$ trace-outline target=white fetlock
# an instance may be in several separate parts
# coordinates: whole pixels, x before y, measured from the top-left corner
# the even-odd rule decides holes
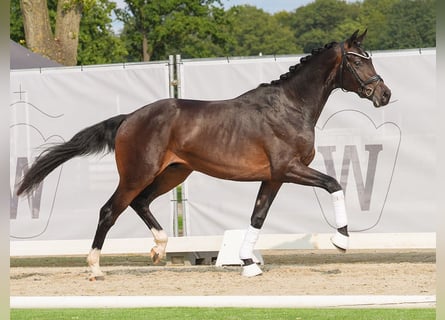
[[[346,236],[342,234],[338,231],[331,237],[331,241],[334,246],[341,250],[346,251],[348,248],[349,250],[349,236]]]
[[[87,261],[92,273],[90,275],[88,278],[91,281],[99,280],[103,280],[104,279],[104,275],[100,268],[100,267],[99,263],[101,250],[97,249],[92,249],[89,254],[87,258]]]
[[[151,230],[154,237],[154,240],[156,244],[151,250],[150,254],[153,262],[156,264],[158,263],[165,257],[166,253],[166,248],[168,240],[168,237],[164,230],[157,230],[153,227]]]
[[[242,275],[243,276],[248,277],[252,277],[263,274],[262,273],[262,271],[256,263],[251,264],[246,266],[243,266]]]

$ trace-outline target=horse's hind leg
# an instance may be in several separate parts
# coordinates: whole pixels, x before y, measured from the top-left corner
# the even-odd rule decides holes
[[[177,164],[173,164],[168,167],[148,186],[132,201],[131,206],[137,213],[152,232],[156,246],[151,249],[151,257],[154,263],[159,263],[165,255],[168,238],[166,233],[151,212],[149,207],[152,201],[161,195],[171,190],[185,180],[192,171],[183,165]]]
[[[114,224],[119,216],[128,206],[134,198],[140,191],[139,189],[132,189],[124,188],[120,183],[115,192],[112,196],[101,209],[100,212],[99,222],[96,231],[91,250],[87,258],[88,264],[91,270],[91,274],[89,277],[89,281],[100,280],[104,277],[99,265],[100,255],[106,235],[110,229]]]

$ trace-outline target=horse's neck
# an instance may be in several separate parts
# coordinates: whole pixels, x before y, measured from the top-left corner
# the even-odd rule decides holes
[[[331,67],[323,67],[327,70],[323,71],[317,68],[315,61],[308,62],[309,65],[302,66],[301,71],[283,84],[287,96],[293,102],[293,106],[299,114],[304,114],[306,119],[315,125],[331,93],[336,86],[335,84],[336,78],[335,61],[333,60]],[[315,63],[311,67],[310,63]]]

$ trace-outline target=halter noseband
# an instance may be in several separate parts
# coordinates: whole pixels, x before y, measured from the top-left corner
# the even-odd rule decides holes
[[[345,91],[347,90],[343,88],[343,66],[345,65],[359,83],[360,87],[357,93],[361,96],[370,97],[374,94],[375,89],[380,81],[384,80],[377,74],[369,78],[365,81],[362,80],[355,69],[351,66],[347,58],[348,55],[354,55],[359,57],[363,59],[370,60],[371,58],[368,54],[364,55],[354,52],[345,52],[343,41],[340,45],[342,56],[342,62],[340,68],[340,85],[342,90]],[[371,88],[365,87],[373,82],[377,82],[377,84]]]

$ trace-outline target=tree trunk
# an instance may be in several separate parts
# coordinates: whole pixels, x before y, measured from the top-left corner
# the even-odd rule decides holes
[[[33,51],[47,57],[64,65],[77,65],[77,55],[78,39],[82,7],[82,1],[60,0],[58,2],[55,32],[55,36],[51,29],[47,4],[47,0],[20,0],[21,8],[23,16],[25,36],[27,47]]]
[[[55,34],[55,38],[59,45],[62,55],[62,60],[59,62],[65,65],[77,65],[77,53],[79,37],[80,22],[82,10],[82,1],[62,0],[58,0]]]
[[[145,33],[143,35],[142,47],[143,53],[143,61],[150,61],[151,57],[151,55],[149,51],[148,40]]]
[[[23,19],[26,43],[28,48],[32,51],[57,61],[59,60],[58,53],[49,21],[48,9],[46,0],[21,0],[20,2]]]

